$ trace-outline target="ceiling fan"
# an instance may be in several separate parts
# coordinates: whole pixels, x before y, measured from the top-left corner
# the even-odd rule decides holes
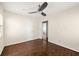
[[[29,12],[29,14],[31,14],[41,12],[41,15],[46,16],[46,14],[42,11],[47,7],[48,3],[46,2],[44,2],[41,6],[40,4],[38,10],[33,12]]]

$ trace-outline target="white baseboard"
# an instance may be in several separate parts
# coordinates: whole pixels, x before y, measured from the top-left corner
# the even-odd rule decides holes
[[[55,44],[66,48],[74,51],[79,52],[79,50],[77,50],[73,48],[60,44],[55,42],[49,41],[50,42]]]

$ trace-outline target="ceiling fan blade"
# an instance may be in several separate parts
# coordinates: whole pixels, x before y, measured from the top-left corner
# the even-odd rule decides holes
[[[47,15],[43,12],[42,11],[41,15],[45,16]]]
[[[29,12],[29,14],[37,13],[39,11],[35,11],[33,12]]]
[[[42,11],[47,7],[48,3],[46,2],[45,2],[39,7],[38,11]]]

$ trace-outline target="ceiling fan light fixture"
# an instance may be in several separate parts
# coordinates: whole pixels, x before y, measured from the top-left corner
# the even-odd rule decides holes
[[[46,16],[46,14],[44,12],[40,13],[44,16]]]

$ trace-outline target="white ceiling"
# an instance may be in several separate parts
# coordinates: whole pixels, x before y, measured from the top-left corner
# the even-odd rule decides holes
[[[40,13],[30,14],[27,13],[30,12],[35,11],[39,8],[38,5],[40,5],[44,2],[3,2],[1,3],[3,7],[6,11],[7,11],[19,14],[24,15],[35,16],[39,15],[40,17]],[[48,6],[47,7],[44,11],[47,15],[49,15],[62,10],[68,8],[72,6],[78,5],[78,3],[70,3],[66,2],[68,3],[64,2],[63,3],[61,2],[48,2]]]

